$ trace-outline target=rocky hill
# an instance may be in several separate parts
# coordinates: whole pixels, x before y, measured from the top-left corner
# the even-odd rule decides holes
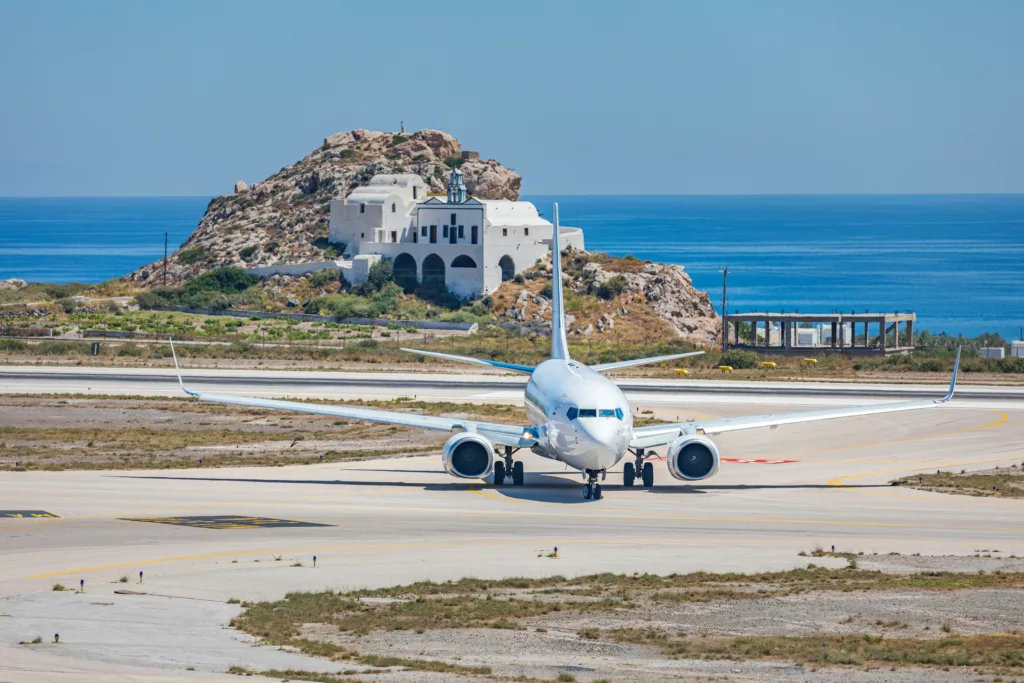
[[[487,199],[518,199],[522,177],[493,160],[461,159],[461,143],[448,133],[428,129],[406,135],[355,129],[325,138],[323,145],[298,162],[285,167],[267,179],[250,186],[239,180],[233,193],[213,199],[194,233],[169,259],[167,285],[179,285],[210,269],[222,266],[250,267],[327,259],[333,254],[325,240],[328,230],[330,200],[342,198],[377,173],[418,173],[434,192],[444,192],[452,165],[461,165],[469,193]],[[162,262],[156,262],[130,273],[125,279],[132,285],[142,287],[162,284]]]
[[[593,335],[628,342],[661,341],[668,339],[680,339],[696,343],[713,344],[720,334],[720,322],[706,292],[697,290],[682,266],[659,264],[630,257],[616,258],[597,253],[569,252],[564,259],[563,280],[566,296],[567,330],[570,335],[586,338]],[[548,258],[512,281],[506,282],[492,296],[491,314],[496,318],[524,325],[550,325],[550,286],[551,264]]]

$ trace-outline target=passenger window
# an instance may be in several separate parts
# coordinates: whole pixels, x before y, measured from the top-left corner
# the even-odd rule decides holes
[[[611,409],[602,409],[598,412],[600,417],[615,417],[615,411]]]
[[[579,409],[578,413],[580,418],[589,417],[597,417],[597,409]]]
[[[579,410],[575,407],[570,407],[567,412],[567,416],[570,421],[577,420]]]

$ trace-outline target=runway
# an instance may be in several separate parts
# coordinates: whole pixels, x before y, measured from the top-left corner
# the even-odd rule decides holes
[[[608,477],[603,501],[583,501],[580,478],[556,463],[524,453],[526,486],[496,488],[480,481],[458,481],[441,472],[439,456],[299,467],[97,472],[0,472],[0,509],[22,511],[22,517],[0,517],[0,614],[0,642],[10,644],[34,635],[61,632],[61,648],[28,656],[32,677],[7,673],[1,680],[86,680],[59,673],[71,661],[86,660],[106,673],[127,671],[125,680],[149,680],[150,668],[188,681],[187,665],[211,676],[243,658],[252,668],[313,668],[324,663],[252,644],[223,626],[239,609],[225,601],[275,599],[292,590],[384,586],[419,580],[612,572],[762,571],[807,565],[799,553],[817,546],[870,553],[972,554],[985,550],[1024,555],[1024,501],[948,496],[889,486],[889,480],[918,471],[980,469],[1024,463],[1024,402],[993,396],[927,410],[728,434],[715,438],[726,460],[718,477],[688,486],[671,478],[662,462],[656,463],[656,485],[651,491],[621,487],[621,464]],[[781,397],[651,391],[632,396],[661,416],[734,415],[857,402],[853,397],[790,393]],[[444,388],[439,395],[466,400],[516,400],[517,389],[484,386]],[[52,592],[54,582],[76,589],[85,580],[85,594]],[[394,385],[363,388],[385,394],[402,389]],[[148,595],[114,594],[123,588]],[[315,393],[317,386],[289,384]],[[261,389],[277,393],[284,384]]]

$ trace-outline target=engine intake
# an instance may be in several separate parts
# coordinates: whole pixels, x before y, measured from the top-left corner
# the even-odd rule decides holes
[[[478,434],[467,432],[460,432],[449,438],[444,447],[442,456],[444,468],[448,474],[462,478],[485,478],[491,474],[494,462],[494,454],[493,445],[486,439]]]
[[[670,445],[667,458],[668,469],[675,479],[692,481],[706,479],[716,474],[719,468],[720,458],[717,448],[711,440],[702,436],[689,435],[680,437]]]

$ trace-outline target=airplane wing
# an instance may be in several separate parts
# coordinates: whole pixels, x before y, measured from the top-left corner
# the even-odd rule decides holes
[[[406,352],[472,364],[483,365],[505,369],[528,374],[532,374],[535,369],[534,367],[487,360],[475,358],[407,348],[400,349]]]
[[[633,366],[658,363],[686,357],[702,355],[705,351],[696,351],[685,353],[673,354],[661,356],[636,359],[588,366],[591,369],[598,372],[604,372]]]
[[[180,387],[187,394],[205,402],[217,403],[330,416],[450,432],[459,431],[477,432],[496,445],[506,445],[519,448],[534,446],[537,442],[536,433],[529,427],[484,422],[472,420],[447,418],[350,406],[327,405],[192,391],[185,387],[174,351],[172,341],[171,346]]]
[[[946,395],[941,398],[927,400],[887,403],[865,406],[854,406],[816,410],[696,421],[662,425],[653,425],[635,429],[630,448],[649,448],[670,443],[684,433],[714,435],[734,431],[767,427],[773,428],[781,425],[930,408],[949,402],[953,398],[960,359],[960,349],[958,348],[951,384]]]

